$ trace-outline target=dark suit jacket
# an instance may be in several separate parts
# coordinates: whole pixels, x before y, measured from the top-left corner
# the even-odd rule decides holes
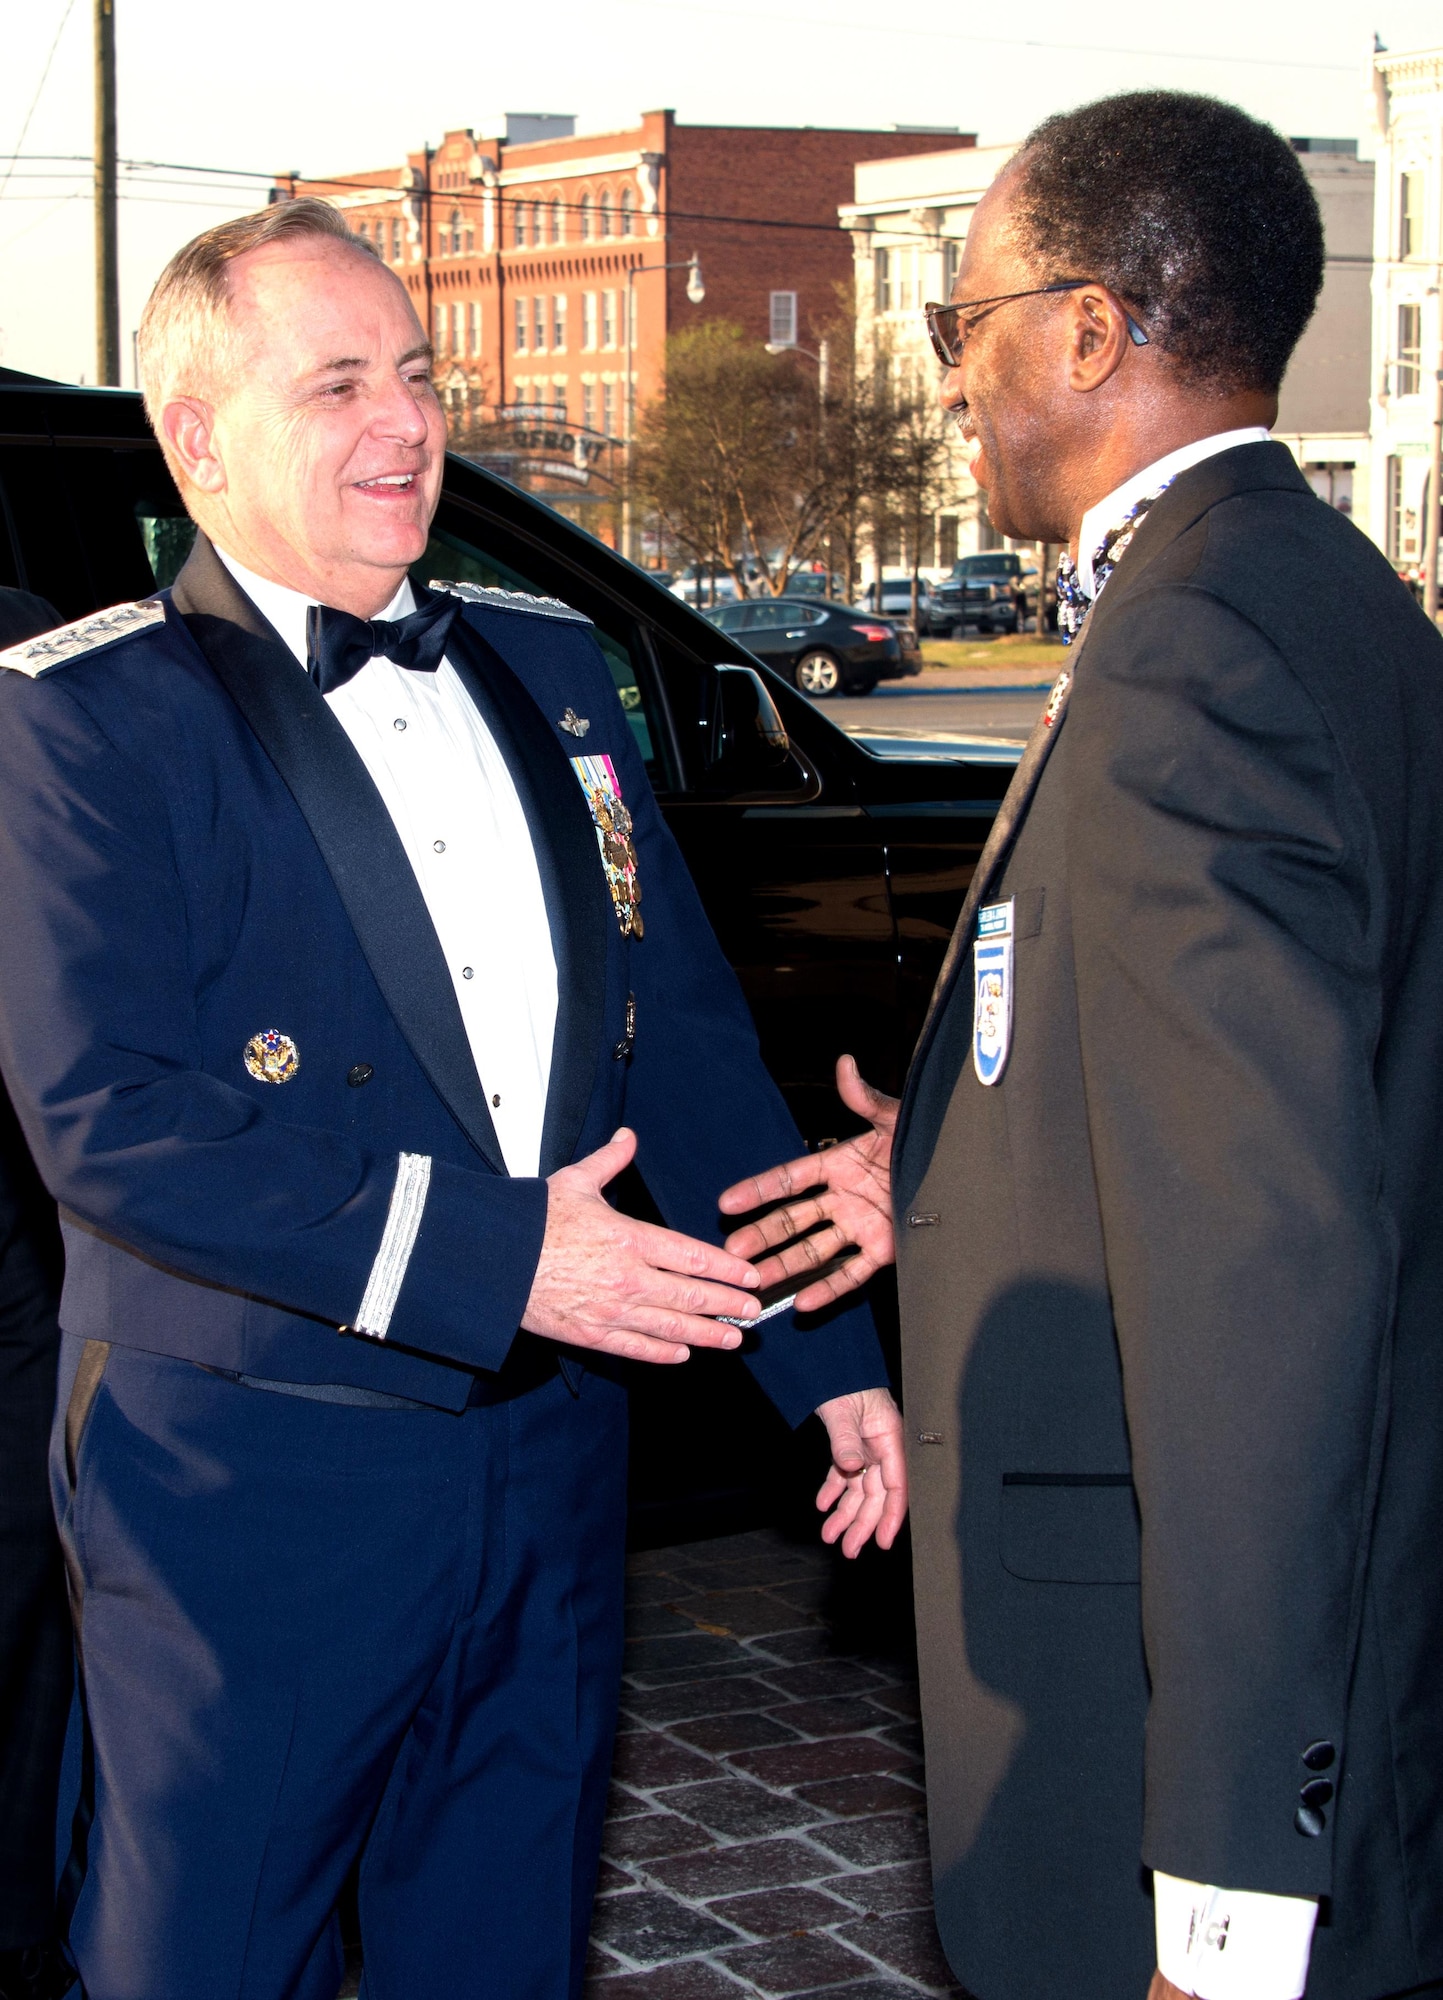
[[[973,1074],[969,955],[919,1051],[896,1155],[899,1253],[932,1834],[941,1930],[955,1969],[982,2000],[1106,2000],[1144,1992],[1154,1957],[1147,1868],[1206,1883],[1324,1899],[1308,1992],[1316,2000],[1368,2000],[1443,1977],[1443,1056],[1443,646],[1375,548],[1312,494],[1281,445],[1238,447],[1181,475],[1152,509],[1096,605],[1067,712],[1014,844],[982,901],[1016,898],[1015,1024],[1008,1068],[991,1089]]]
[[[479,1372],[500,1371],[514,1342],[543,1238],[546,1183],[507,1176],[440,947],[395,829],[363,765],[323,698],[201,538],[156,624],[33,678],[0,673],[0,1057],[43,1175],[63,1207],[67,1262],[61,1324],[76,1335],[141,1347],[268,1379],[353,1385],[459,1409]],[[447,648],[509,760],[536,845],[557,957],[560,1003],[543,1139],[543,1175],[592,1150],[625,1121],[639,1131],[639,1166],[668,1222],[716,1240],[718,1189],[798,1147],[796,1130],[759,1059],[751,1020],[656,806],[607,665],[587,622],[467,605]],[[866,1309],[799,1331],[788,1314],[768,1323],[749,1358],[762,1385],[793,1422],[826,1397],[885,1378]],[[572,755],[610,755],[634,820],[646,935],[621,936]],[[431,1158],[424,1211],[385,1342],[337,1335],[354,1320],[381,1243],[403,1152]],[[293,1039],[300,1068],[279,1086],[251,1077],[242,1058],[249,1039],[270,1028]],[[559,727],[568,709],[591,722],[583,742]]]

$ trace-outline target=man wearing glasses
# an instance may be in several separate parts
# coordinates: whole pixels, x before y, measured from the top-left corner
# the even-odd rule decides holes
[[[784,1206],[729,1241],[772,1281],[855,1244],[849,1265],[800,1294],[805,1311],[897,1257],[934,1869],[940,1929],[958,1979],[982,2000],[1172,2000],[1361,2000],[1443,1990],[1443,1225],[1443,1076],[1436,1023],[1443,962],[1443,647],[1375,548],[1312,494],[1286,449],[1268,439],[1281,378],[1322,282],[1323,238],[1313,195],[1288,143],[1234,109],[1204,98],[1150,92],[1101,102],[1041,125],[978,206],[951,305],[927,308],[943,384],[998,530],[1067,545],[1058,591],[1069,653],[975,873],[900,1105],[871,1090],[844,1059],[838,1084],[867,1134],[728,1192],[732,1213],[780,1196]]]

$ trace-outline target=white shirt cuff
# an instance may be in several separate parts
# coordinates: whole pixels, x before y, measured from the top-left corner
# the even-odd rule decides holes
[[[1204,2000],[1301,2000],[1306,1985],[1312,1937],[1318,1909],[1316,1900],[1199,1885],[1154,1871],[1157,1964],[1164,1977],[1183,1992]]]

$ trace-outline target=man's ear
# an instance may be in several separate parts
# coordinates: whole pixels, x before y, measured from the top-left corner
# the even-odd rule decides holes
[[[1071,295],[1071,345],[1069,385],[1074,391],[1085,393],[1096,390],[1109,381],[1132,350],[1125,310],[1117,299],[1103,287],[1086,286]]]
[[[176,467],[193,487],[205,493],[219,493],[225,489],[226,478],[215,435],[215,412],[213,406],[196,398],[179,397],[164,405],[160,414],[160,430]]]

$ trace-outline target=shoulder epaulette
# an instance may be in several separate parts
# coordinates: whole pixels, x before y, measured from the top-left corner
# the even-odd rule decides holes
[[[551,597],[451,580],[432,579],[429,586],[432,590],[450,592],[466,602],[489,608],[545,617],[590,626],[594,621],[565,602]]]
[[[166,622],[164,605],[156,598],[113,606],[0,651],[0,668],[37,678],[75,659]]]

